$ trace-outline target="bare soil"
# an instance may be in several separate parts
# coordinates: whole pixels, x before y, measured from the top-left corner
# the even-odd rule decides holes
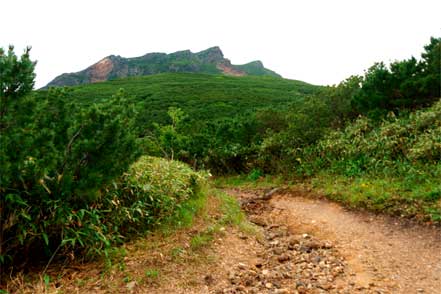
[[[275,193],[267,203],[272,209],[268,212],[260,215],[261,219],[271,223],[283,224],[288,227],[289,234],[307,234],[313,236],[319,240],[328,242],[332,244],[344,261],[344,271],[338,292],[395,293],[441,293],[441,231],[439,227],[429,226],[424,226],[395,218],[363,212],[351,211],[337,204],[318,197],[311,192],[301,189]],[[255,198],[263,191],[253,191],[229,190],[240,199]],[[316,293],[315,289],[308,289],[307,293]]]
[[[18,293],[200,293],[214,294],[229,293],[379,293],[441,293],[441,228],[420,225],[395,218],[347,209],[333,202],[328,201],[305,189],[272,191],[229,189],[225,191],[238,199],[250,222],[255,223],[256,233],[244,233],[234,226],[222,228],[207,245],[195,251],[191,247],[192,237],[204,231],[210,221],[220,217],[215,198],[211,199],[206,215],[198,220],[192,228],[177,231],[165,238],[161,234],[127,245],[127,256],[123,258],[124,269],[116,270],[103,276],[102,269],[92,264],[77,267],[63,268],[63,279],[46,288],[42,282],[15,287]]]

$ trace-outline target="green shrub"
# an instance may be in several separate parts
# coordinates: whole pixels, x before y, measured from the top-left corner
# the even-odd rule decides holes
[[[113,223],[118,226],[117,232],[123,235],[127,235],[139,232],[143,232],[155,225],[160,224],[174,215],[185,203],[198,194],[206,178],[204,174],[193,171],[188,165],[180,162],[164,159],[146,156],[142,156],[138,161],[131,165],[127,173],[124,173],[119,183],[114,183],[114,186],[109,187],[107,203],[111,212],[109,216]]]
[[[365,172],[374,173],[391,172],[396,175],[415,171],[414,166],[425,166],[429,171],[433,165],[439,165],[441,160],[441,100],[431,107],[402,117],[397,117],[393,115],[379,125],[367,118],[362,117],[342,131],[334,131],[321,140],[315,148],[315,156],[324,158],[323,164],[320,168],[330,168],[336,172],[341,172],[351,176]]]
[[[29,252],[33,252],[35,260],[40,256],[51,255],[63,248],[81,246],[91,246],[106,243],[106,230],[99,227],[102,222],[98,207],[103,195],[102,187],[121,174],[136,157],[137,151],[135,139],[128,130],[130,126],[123,118],[130,113],[130,108],[123,106],[123,94],[119,93],[103,104],[84,109],[78,109],[64,100],[64,90],[49,91],[46,99],[37,100],[31,95],[10,103],[9,112],[10,116],[5,118],[8,127],[4,128],[1,135],[2,179],[1,183],[2,203],[2,245],[1,256],[2,262],[8,263],[17,258],[27,258]],[[26,111],[31,104],[31,111]]]
[[[247,178],[250,180],[256,181],[257,180],[261,177],[263,176],[263,172],[259,169],[254,169],[249,172],[251,173],[249,173]]]

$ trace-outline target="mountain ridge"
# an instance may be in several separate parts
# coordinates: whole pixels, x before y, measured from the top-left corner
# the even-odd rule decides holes
[[[138,57],[125,58],[118,55],[110,55],[105,57],[94,64],[81,71],[70,73],[64,73],[56,77],[43,88],[47,88],[53,86],[72,86],[100,82],[120,78],[149,75],[161,73],[172,72],[202,73],[211,74],[222,74],[232,76],[244,76],[248,75],[281,77],[279,74],[264,67],[263,63],[259,60],[252,61],[248,63],[240,65],[233,65],[229,59],[225,58],[223,53],[219,46],[216,46],[194,53],[189,50],[178,51],[171,53],[152,52]]]

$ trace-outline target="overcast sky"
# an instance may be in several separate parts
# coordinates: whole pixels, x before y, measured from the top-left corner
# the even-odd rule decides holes
[[[14,44],[19,54],[27,44],[32,46],[31,57],[38,60],[36,87],[40,88],[61,73],[79,71],[111,54],[132,57],[143,55],[149,52],[172,52],[188,49],[195,52],[219,45],[225,55],[234,65],[260,59],[267,68],[274,70],[286,78],[301,80],[316,84],[335,84],[353,74],[360,74],[376,61],[391,61],[412,56],[419,57],[430,36],[441,37],[441,0],[400,1],[374,0],[364,1],[350,0],[346,1],[330,0],[289,1],[277,0],[266,1],[224,0],[220,1],[200,0],[121,1],[79,0],[0,0],[1,13],[0,20],[0,47]]]

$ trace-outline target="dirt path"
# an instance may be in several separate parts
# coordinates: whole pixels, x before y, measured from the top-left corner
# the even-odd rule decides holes
[[[358,293],[441,293],[441,231],[437,228],[407,224],[388,217],[349,211],[334,203],[313,197],[303,190],[275,193],[270,199],[254,201],[249,199],[259,199],[260,192],[229,190],[228,192],[235,195],[244,203],[244,207],[248,212],[252,221],[262,226],[268,235],[269,228],[276,226],[286,228],[285,234],[292,236],[310,236],[320,244],[330,243],[336,259],[341,258],[341,274],[337,276],[331,276],[332,282],[332,287],[323,283],[312,283],[319,278],[310,279],[305,290],[296,286],[298,293]],[[307,269],[312,264],[313,275],[320,277],[320,269],[312,262],[307,261]],[[300,244],[307,244],[306,240],[300,239]],[[318,257],[323,259],[320,252],[316,252]],[[262,206],[267,208],[258,210]],[[337,267],[331,264],[332,269]]]

